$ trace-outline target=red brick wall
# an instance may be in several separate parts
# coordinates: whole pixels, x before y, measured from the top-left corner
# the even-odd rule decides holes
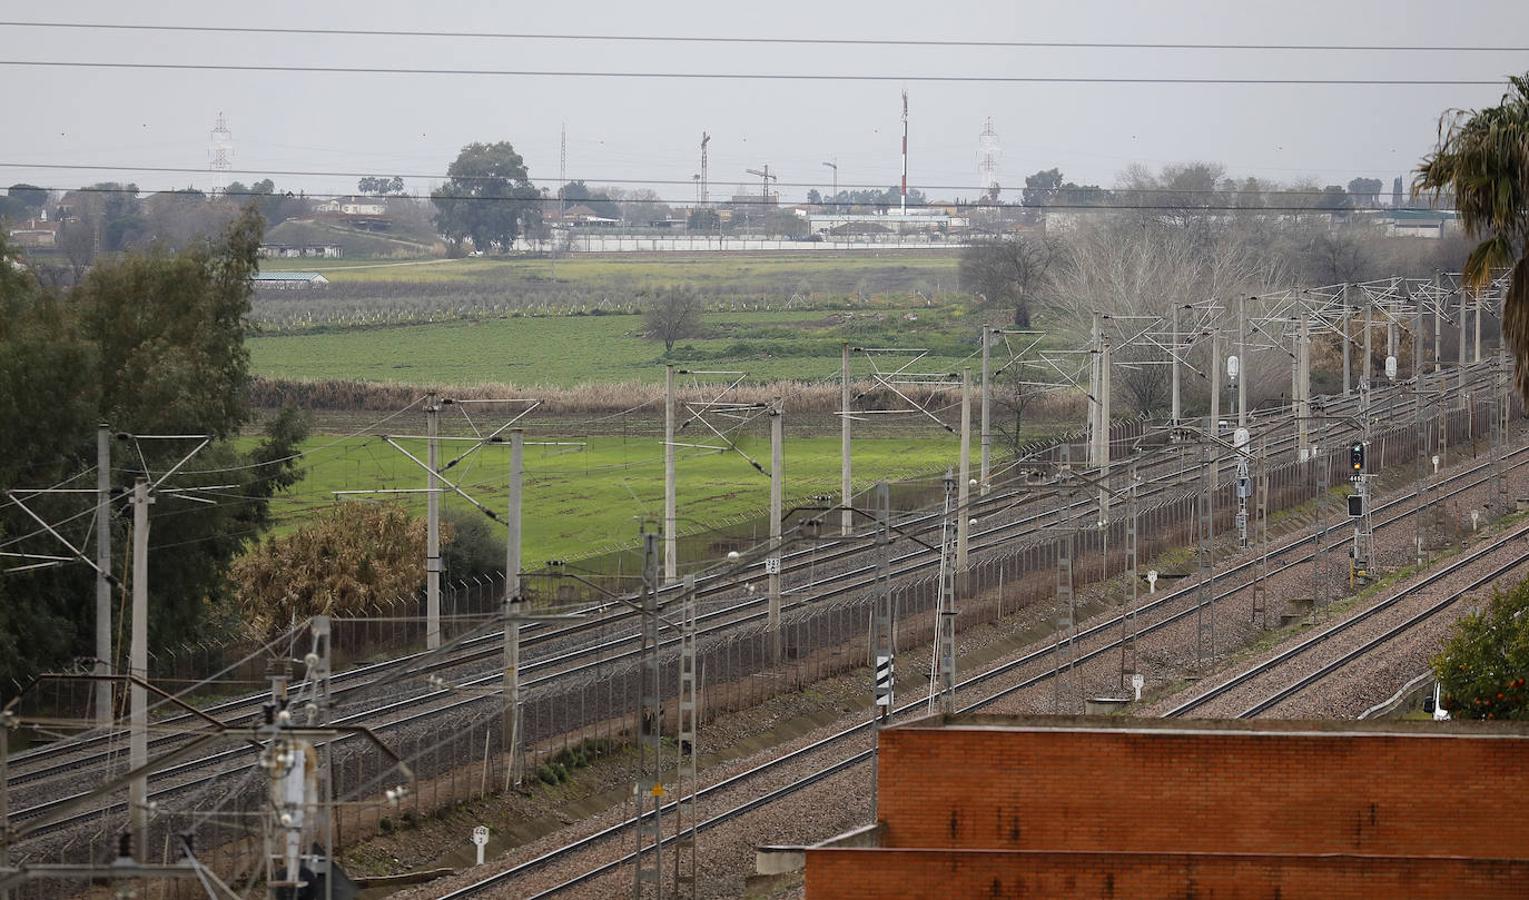
[[[928,898],[975,897],[1010,898],[1058,897],[1185,898],[1319,898],[1366,900],[1379,897],[1452,898],[1522,897],[1529,878],[1529,862],[1350,857],[1230,856],[1175,854],[1074,854],[980,851],[864,850],[809,850],[806,871],[806,896],[812,900],[879,900],[890,897]]]
[[[1529,855],[1529,738],[1326,733],[1255,733],[1232,731],[1023,730],[952,725],[940,728],[902,727],[882,732],[878,811],[886,824],[885,847],[1286,854],[1326,853],[1517,858]]]

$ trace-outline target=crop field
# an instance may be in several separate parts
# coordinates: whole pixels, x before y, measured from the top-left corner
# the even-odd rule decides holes
[[[663,488],[662,442],[656,434],[582,439],[582,446],[548,446],[532,442],[571,442],[573,438],[528,435],[525,455],[524,550],[528,568],[539,567],[544,560],[586,558],[633,544],[642,517],[661,517]],[[425,471],[379,438],[317,436],[304,443],[304,478],[272,503],[281,533],[295,527],[314,509],[340,501],[331,491],[424,488]],[[738,452],[683,449],[676,454],[681,533],[703,532],[732,520],[766,516],[770,478],[756,471]],[[954,435],[930,432],[908,437],[890,429],[881,435],[856,438],[854,462],[857,490],[877,481],[937,476],[958,463],[959,445]],[[818,494],[838,494],[839,448],[837,437],[792,436],[788,430],[785,446],[787,508]],[[486,506],[502,512],[506,501],[508,447],[490,444],[449,470],[448,476]],[[769,439],[751,435],[739,439],[739,449],[769,468]],[[373,500],[397,500],[418,513],[426,506],[421,494],[377,495]],[[475,444],[445,440],[442,445],[442,462],[453,459]],[[465,500],[448,492],[443,508],[473,512]],[[423,440],[400,440],[400,444],[422,460],[426,457]],[[342,498],[346,502],[366,501],[364,496]]]
[[[326,329],[505,318],[515,315],[554,315],[637,311],[650,291],[680,284],[698,289],[713,312],[807,307],[866,308],[941,302],[958,288],[958,259],[947,252],[871,253],[575,255],[564,259],[435,259],[396,261],[288,259],[262,261],[265,269],[319,271],[332,283],[316,290],[259,290],[253,305],[253,318],[267,333],[300,333]]]
[[[642,337],[642,318],[635,315],[521,317],[252,337],[248,342],[255,374],[284,379],[346,379],[436,385],[500,383],[524,386],[566,387],[597,382],[660,382],[665,361],[694,368],[739,370],[755,381],[837,378],[843,341],[859,346],[916,346],[930,348],[931,355],[913,366],[918,371],[953,372],[977,349],[973,327],[960,321],[956,307],[825,312],[785,310],[706,315],[704,337],[681,341],[666,360],[662,343]],[[871,372],[871,363],[861,354],[852,362],[856,373]],[[887,356],[878,365],[894,369],[908,361]]]
[[[837,253],[816,251],[799,253],[736,253],[576,254],[554,260],[547,258],[504,259],[482,258],[407,260],[268,259],[260,264],[267,271],[297,270],[321,272],[335,284],[362,282],[490,282],[512,287],[521,282],[561,282],[594,286],[631,285],[660,286],[681,283],[698,287],[733,287],[745,283],[778,285],[783,279],[866,275],[948,276],[947,289],[955,289],[958,255],[948,251],[900,251]]]

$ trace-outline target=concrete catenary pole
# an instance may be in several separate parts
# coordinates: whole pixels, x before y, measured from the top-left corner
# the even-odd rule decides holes
[[[1483,347],[1482,338],[1482,321],[1484,304],[1478,292],[1475,292],[1474,303],[1475,312],[1474,321],[1474,345],[1473,362],[1480,363],[1483,358],[1482,351]]]
[[[132,498],[134,514],[132,580],[132,606],[128,674],[145,682],[148,677],[148,571],[149,505],[154,502],[149,492],[149,480],[140,477],[135,482]],[[142,861],[148,859],[147,834],[148,808],[147,779],[144,770],[148,762],[147,711],[147,691],[137,683],[129,686],[130,706],[129,769],[137,773],[129,782],[129,816],[132,847],[135,859]]]
[[[1221,393],[1221,378],[1224,366],[1221,352],[1220,327],[1214,324],[1211,329],[1210,402],[1210,413],[1206,433],[1212,435],[1220,435]],[[1214,464],[1207,474],[1210,489],[1215,490],[1219,481],[1219,472]]]
[[[664,523],[663,527],[664,559],[664,578],[666,582],[673,582],[678,576],[677,551],[677,503],[675,425],[676,411],[675,368],[672,364],[665,367],[664,495]]]
[[[520,619],[523,609],[520,572],[521,568],[521,553],[524,429],[511,429],[508,497],[506,522],[508,531],[506,544],[504,609],[506,616],[504,639],[504,666],[503,681],[505,704],[502,733],[504,737],[508,783],[513,787],[520,788],[523,778],[520,747],[521,741],[520,650]]]
[[[112,647],[111,586],[107,577],[111,570],[111,505],[110,448],[111,434],[108,424],[98,425],[97,439],[96,586],[95,605],[95,674],[102,678],[94,684],[95,718],[98,725],[108,725],[113,719],[111,682],[104,679],[111,674]]]
[[[841,516],[841,534],[847,536],[853,532],[853,513],[851,508],[853,503],[852,468],[852,423],[850,415],[851,397],[850,364],[850,346],[847,342],[842,345],[841,353],[841,502],[843,509]]]
[[[1364,333],[1362,345],[1363,361],[1361,368],[1361,385],[1373,385],[1372,322],[1373,303],[1366,293],[1365,295],[1364,316]]]
[[[1247,385],[1249,379],[1247,349],[1246,297],[1240,295],[1237,299],[1237,349],[1238,363],[1237,396],[1238,407],[1237,416],[1237,424],[1239,428],[1246,428],[1248,417]]]
[[[1346,284],[1342,287],[1341,296],[1343,305],[1342,324],[1343,386],[1343,397],[1351,396],[1352,386],[1352,341],[1350,333],[1350,285]]]
[[[441,640],[441,623],[440,582],[441,567],[440,546],[440,497],[438,429],[441,404],[437,395],[432,391],[428,396],[426,408],[428,453],[427,462],[429,470],[427,498],[427,536],[426,569],[427,581],[426,640],[428,649],[439,648]]]
[[[1458,389],[1463,396],[1466,384],[1466,344],[1467,316],[1469,300],[1467,290],[1462,286],[1459,290],[1459,299],[1457,367]]]
[[[962,373],[961,418],[959,480],[957,485],[956,548],[956,571],[965,573],[967,565],[971,515],[970,502],[972,373],[970,367],[965,367]]]
[[[782,522],[784,497],[783,410],[781,400],[777,397],[772,405],[769,417],[771,428],[770,539],[770,559],[774,562],[767,562],[768,572],[768,625],[772,638],[772,662],[779,663],[782,654],[781,615]]]
[[[1174,303],[1170,315],[1170,326],[1169,345],[1171,349],[1170,363],[1171,383],[1171,426],[1178,426],[1182,415],[1179,330],[1180,326],[1180,306]]]
[[[1310,353],[1310,318],[1302,311],[1295,348],[1295,360],[1296,379],[1293,389],[1296,400],[1295,414],[1297,418],[1298,448],[1298,456],[1303,460],[1310,450],[1309,429],[1309,420],[1311,412]]]
[[[1441,278],[1437,273],[1433,280],[1433,291],[1430,295],[1434,302],[1433,315],[1433,344],[1432,348],[1433,360],[1432,372],[1436,374],[1441,371],[1442,331],[1442,309],[1444,302],[1441,290]]]
[[[979,496],[985,496],[990,491],[991,453],[992,440],[991,421],[991,394],[992,390],[990,361],[992,328],[985,325],[982,327],[981,348],[980,447]]]

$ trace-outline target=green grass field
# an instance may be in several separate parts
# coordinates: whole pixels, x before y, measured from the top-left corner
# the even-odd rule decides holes
[[[524,545],[528,568],[547,560],[587,558],[634,543],[641,517],[661,517],[663,474],[661,442],[654,436],[590,438],[583,447],[529,445],[525,453]],[[281,534],[294,528],[315,509],[338,501],[330,491],[424,488],[425,471],[381,439],[317,436],[304,443],[304,479],[272,503]],[[681,449],[678,453],[678,506],[682,533],[701,532],[738,517],[764,516],[768,508],[769,479],[755,470],[737,453]],[[890,435],[856,439],[854,461],[857,490],[882,479],[893,480],[936,475],[958,463],[959,446],[954,436],[927,433],[913,437]],[[838,494],[839,448],[837,437],[791,436],[788,431],[785,447],[787,508],[818,494]],[[506,505],[508,448],[488,445],[447,472],[468,493],[497,512]],[[739,448],[769,468],[769,440],[752,437],[740,440]],[[426,505],[421,493],[372,497],[397,500],[417,512]],[[443,464],[474,444],[448,441],[442,444]],[[446,494],[445,506],[470,511],[470,505],[457,495]],[[399,441],[421,460],[426,456],[422,441]],[[529,441],[562,441],[566,438],[531,436]]]
[[[930,309],[857,311],[846,313],[783,311],[708,314],[704,320],[708,336],[682,341],[667,361],[661,343],[641,337],[642,317],[629,315],[524,317],[252,337],[248,342],[254,373],[274,378],[342,379],[448,385],[500,382],[528,386],[568,387],[593,382],[660,381],[665,361],[702,368],[742,370],[753,380],[813,380],[837,376],[842,341],[861,346],[920,346],[934,351],[914,368],[923,371],[955,371],[976,347],[974,328],[959,321],[954,307]],[[871,362],[860,356],[854,362],[855,372],[871,372]],[[879,365],[894,369],[905,361],[885,357]]]

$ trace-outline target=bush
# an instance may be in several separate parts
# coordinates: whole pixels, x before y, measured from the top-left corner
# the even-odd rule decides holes
[[[450,579],[460,580],[501,572],[504,566],[506,549],[502,528],[475,509],[450,508],[442,512],[451,538],[442,548],[442,559],[445,572]]]
[[[1529,581],[1523,581],[1507,592],[1495,592],[1486,609],[1457,621],[1445,649],[1433,660],[1433,669],[1440,682],[1444,706],[1455,718],[1498,719],[1529,719],[1529,691],[1526,687],[1526,677],[1529,673],[1529,590]]]

